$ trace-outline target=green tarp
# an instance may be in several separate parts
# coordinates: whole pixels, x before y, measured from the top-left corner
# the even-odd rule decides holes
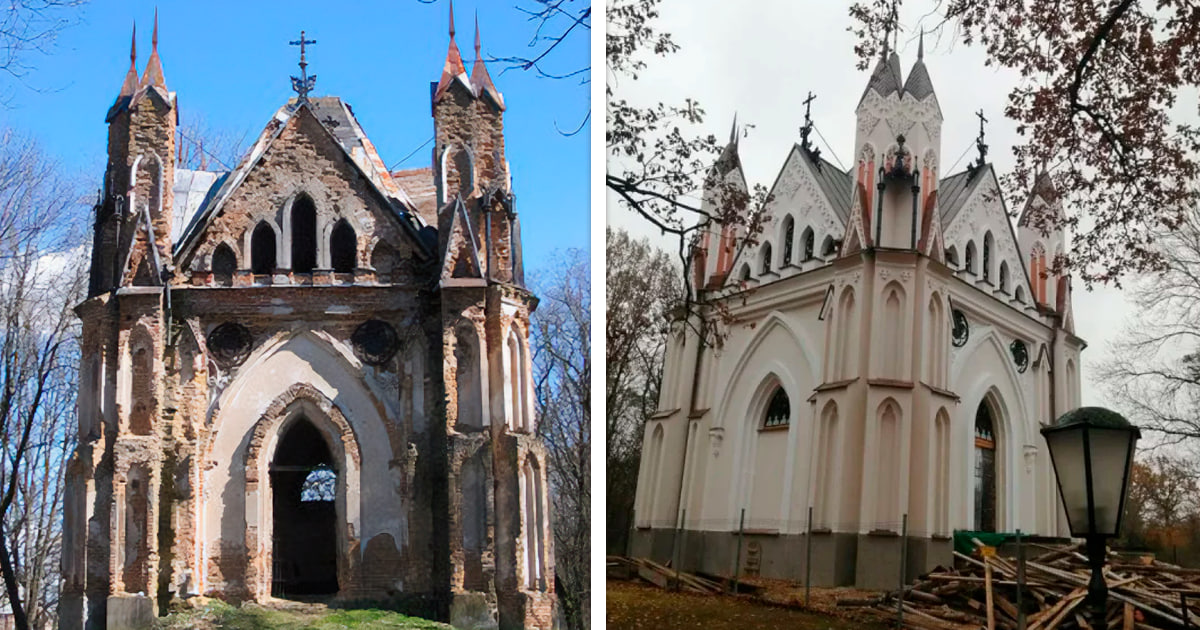
[[[956,530],[953,534],[953,547],[955,551],[967,555],[972,555],[976,549],[972,539],[977,539],[984,544],[993,547],[998,547],[1002,544],[1016,539],[1016,533]]]

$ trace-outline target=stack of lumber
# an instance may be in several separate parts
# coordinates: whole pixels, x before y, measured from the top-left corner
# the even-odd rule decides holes
[[[724,589],[721,584],[700,576],[684,572],[680,572],[645,558],[631,558],[620,556],[607,556],[607,562],[610,566],[617,565],[623,565],[627,567],[639,578],[658,587],[675,589],[677,580],[680,590],[705,594],[715,594],[722,593]]]
[[[1018,559],[993,555],[976,557],[955,553],[957,569],[937,569],[903,590],[903,604],[898,590],[871,601],[838,602],[842,605],[869,605],[894,619],[902,606],[904,627],[930,630],[975,629],[1018,629]],[[1109,588],[1106,629],[1177,628],[1200,626],[1200,569],[1188,569],[1157,561],[1136,563],[1110,553],[1103,571]],[[1027,630],[1090,628],[1086,598],[1091,573],[1082,545],[1055,547],[1026,544],[1024,576],[1020,600]]]

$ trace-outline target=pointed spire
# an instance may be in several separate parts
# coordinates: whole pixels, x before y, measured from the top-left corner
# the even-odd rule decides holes
[[[455,41],[455,33],[453,9],[453,1],[451,0],[449,12],[449,45],[446,59],[441,77],[434,92],[433,101],[438,102],[455,78],[466,73],[460,52]]]
[[[127,72],[118,96],[119,99],[132,96],[137,89],[138,85],[138,81],[136,65],[136,20],[133,25],[133,31],[131,43],[130,66]]]
[[[477,11],[475,17],[475,40],[474,44],[475,58],[470,80],[474,93],[478,96],[486,93],[500,109],[504,110],[504,99],[493,83],[482,56],[481,47],[481,38]]]
[[[715,163],[713,169],[718,175],[723,176],[736,168],[740,168],[739,145],[739,137],[737,119],[737,113],[735,112],[731,129],[729,142],[723,149]]]
[[[152,86],[166,89],[166,85],[160,58],[157,51],[158,39],[158,16],[156,7],[154,26],[152,40],[152,52],[141,80],[140,85],[142,88]]]
[[[911,95],[918,100],[923,100],[935,92],[926,67],[923,61],[923,29],[919,38],[918,58],[910,71],[909,75],[904,85],[903,91]]]

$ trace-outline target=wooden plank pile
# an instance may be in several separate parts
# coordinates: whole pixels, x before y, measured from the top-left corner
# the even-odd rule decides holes
[[[955,553],[957,569],[937,569],[903,590],[903,627],[923,630],[1018,629],[1018,559],[991,554],[976,557]],[[1185,618],[1192,628],[1200,628],[1200,569],[1188,569],[1157,561],[1131,562],[1111,553],[1104,571],[1109,590],[1106,628],[1125,630],[1149,628],[1185,628]],[[1075,629],[1088,628],[1086,596],[1091,573],[1082,545],[1054,547],[1027,543],[1021,603],[1027,630]],[[839,601],[839,605],[869,605],[882,615],[897,618],[900,590],[869,601]]]
[[[664,565],[659,564],[645,558],[632,558],[620,556],[607,556],[607,562],[610,567],[617,566],[624,566],[639,578],[649,583],[662,588],[674,589],[678,579],[680,590],[704,594],[718,594],[724,591],[721,584],[703,577],[685,572],[678,572]]]

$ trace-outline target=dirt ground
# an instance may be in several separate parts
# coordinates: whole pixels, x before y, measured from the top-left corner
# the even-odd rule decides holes
[[[707,630],[743,630],[781,628],[792,630],[882,630],[889,627],[875,617],[857,610],[838,610],[833,605],[837,597],[854,597],[861,592],[848,589],[813,589],[813,613],[777,604],[803,602],[803,589],[799,591],[797,600],[794,587],[763,580],[759,585],[766,588],[762,601],[745,596],[719,595],[705,595],[665,590],[635,582],[608,580],[606,592],[607,600],[606,620],[609,630],[659,629],[674,630],[703,628]]]

